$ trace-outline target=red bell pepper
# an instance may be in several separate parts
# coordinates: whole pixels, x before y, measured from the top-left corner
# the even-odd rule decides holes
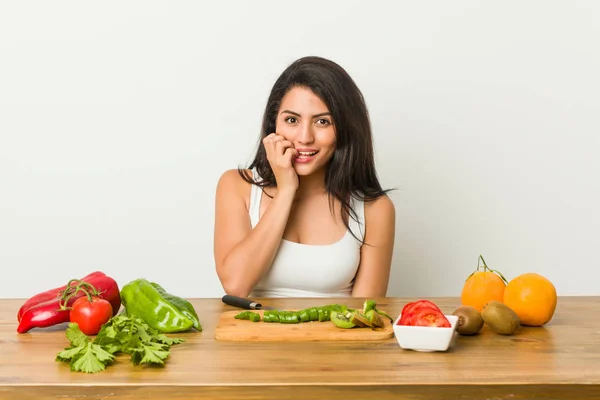
[[[17,315],[17,320],[20,321],[23,314],[26,310],[34,306],[36,306],[49,300],[58,299],[62,296],[62,293],[67,287],[66,283],[65,285],[37,294],[29,298],[20,308]],[[83,281],[87,281],[94,278],[99,276],[104,277],[105,275],[103,272],[96,271],[80,279]]]
[[[70,307],[77,299],[86,295],[85,290],[76,290],[77,285],[90,285],[99,292],[99,297],[105,299],[110,302],[113,309],[113,316],[117,314],[121,305],[120,292],[117,282],[112,278],[99,271],[96,271],[79,280],[71,280],[67,285],[44,292],[31,297],[21,307],[17,315],[19,323],[17,330],[20,333],[24,333],[35,327],[43,328],[70,321]]]

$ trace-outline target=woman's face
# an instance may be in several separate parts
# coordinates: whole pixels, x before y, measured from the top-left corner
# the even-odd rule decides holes
[[[293,87],[282,99],[276,122],[276,132],[292,142],[299,154],[293,161],[294,168],[298,175],[303,176],[309,175],[324,168],[335,152],[336,138],[333,119],[330,112],[322,100],[309,89],[304,87]]]

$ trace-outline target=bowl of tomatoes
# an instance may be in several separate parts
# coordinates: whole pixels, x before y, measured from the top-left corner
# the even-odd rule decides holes
[[[428,300],[420,300],[407,303],[400,314],[394,322],[393,327],[396,339],[402,349],[419,351],[423,352],[446,351],[450,348],[454,340],[458,317],[453,315],[445,315],[436,304]]]

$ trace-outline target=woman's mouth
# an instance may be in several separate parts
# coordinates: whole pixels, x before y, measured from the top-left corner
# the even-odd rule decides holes
[[[307,163],[311,161],[315,156],[318,152],[317,150],[299,150],[297,155],[294,160],[297,163]]]

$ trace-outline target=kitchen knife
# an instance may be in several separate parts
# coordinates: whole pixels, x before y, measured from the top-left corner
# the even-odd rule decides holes
[[[260,303],[254,301],[250,299],[244,298],[239,297],[231,295],[224,295],[222,298],[222,302],[229,305],[249,310],[275,310],[272,307],[264,306]]]

